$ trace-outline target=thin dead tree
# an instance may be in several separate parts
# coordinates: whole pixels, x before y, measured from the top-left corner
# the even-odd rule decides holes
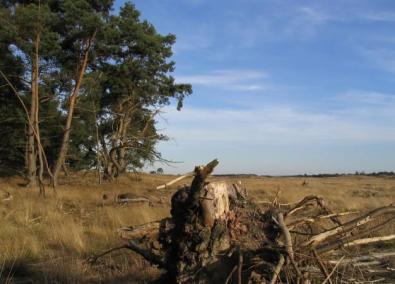
[[[61,169],[66,157],[68,149],[72,124],[73,116],[79,93],[84,77],[88,64],[89,54],[94,41],[96,36],[97,30],[95,30],[91,36],[87,39],[83,45],[83,52],[80,67],[77,73],[77,76],[74,87],[68,101],[68,107],[66,123],[65,123],[61,146],[58,155],[53,171],[52,183],[54,187],[58,184],[58,180]]]

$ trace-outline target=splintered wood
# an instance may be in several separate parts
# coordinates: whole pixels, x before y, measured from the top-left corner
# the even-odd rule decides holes
[[[210,183],[205,186],[202,193],[200,204],[202,210],[203,220],[204,224],[209,227],[212,228],[216,220],[225,220],[228,212],[229,212],[229,200],[227,184],[223,182],[217,182],[215,183]]]
[[[395,257],[395,253],[383,245],[379,251],[377,244],[387,242],[395,239],[394,231],[384,234],[381,230],[390,228],[395,218],[395,205],[391,204],[368,212],[332,212],[325,204],[324,200],[316,196],[308,196],[293,204],[282,204],[278,202],[279,195],[273,202],[258,205],[247,198],[247,191],[239,184],[229,184],[225,182],[205,182],[218,162],[214,160],[205,166],[196,167],[193,173],[194,178],[190,186],[182,188],[174,193],[171,203],[171,217],[137,227],[121,228],[119,232],[122,238],[128,240],[124,246],[106,251],[102,256],[117,249],[126,248],[135,252],[153,264],[161,267],[166,271],[160,280],[164,283],[345,283],[395,283],[394,261],[383,261]],[[378,257],[366,256],[370,253]],[[92,257],[95,262],[98,257]]]

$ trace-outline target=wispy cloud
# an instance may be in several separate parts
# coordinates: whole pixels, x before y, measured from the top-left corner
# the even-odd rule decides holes
[[[178,38],[174,48],[174,52],[177,53],[183,51],[191,51],[204,49],[208,48],[212,44],[208,36],[190,35],[192,36],[182,37]]]
[[[361,53],[367,60],[371,62],[374,67],[393,73],[395,73],[395,50],[392,48],[376,47],[372,47],[374,48],[360,48]]]
[[[301,7],[297,10],[300,16],[301,16],[307,20],[317,23],[322,23],[327,21],[331,19],[328,14],[326,14],[323,12],[311,7],[305,6],[303,7]]]
[[[391,12],[378,12],[374,13],[369,13],[361,14],[360,17],[365,20],[373,21],[378,22],[395,22],[395,13]]]
[[[167,115],[169,123],[167,133],[182,143],[191,141],[195,143],[224,142],[232,143],[236,142],[245,145],[256,143],[263,146],[272,144],[293,145],[307,145],[311,143],[352,143],[395,142],[395,114],[392,106],[377,105],[360,108],[353,106],[336,110],[326,111],[315,109],[308,109],[295,105],[289,105],[267,104],[266,106],[235,110],[225,109],[186,108],[180,114],[170,111]]]
[[[266,78],[267,78],[267,74],[265,72],[252,70],[216,70],[204,74],[192,75],[177,76],[175,81],[182,83],[190,83],[193,85],[197,85],[214,87],[228,90],[243,91],[258,91],[263,90],[269,88],[261,82]]]
[[[395,94],[391,94],[374,91],[352,90],[350,90],[340,95],[337,98],[343,101],[344,101],[355,104],[360,104],[358,103],[366,104],[381,105],[385,105],[390,108],[390,105],[395,106]]]

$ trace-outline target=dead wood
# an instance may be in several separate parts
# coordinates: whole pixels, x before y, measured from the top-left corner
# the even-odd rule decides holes
[[[242,274],[243,258],[243,254],[241,250],[239,248],[238,268],[238,284],[242,284]]]
[[[360,239],[355,240],[348,243],[343,246],[345,247],[349,247],[359,245],[372,244],[370,243],[382,242],[391,240],[395,239],[395,235],[387,235],[389,236],[376,237]]]
[[[318,254],[314,249],[313,252],[313,253],[317,261],[317,265],[318,264],[321,271],[325,277],[325,279],[328,279],[329,284],[333,284],[332,279],[331,281],[329,273],[325,265],[322,260]]]
[[[152,201],[148,198],[144,196],[138,196],[132,193],[122,193],[108,192],[104,192],[102,196],[102,201],[103,205],[108,204],[115,203],[119,204],[134,203],[147,203],[151,205],[152,205]]]
[[[256,203],[248,199],[246,192],[239,184],[228,184],[224,182],[207,182],[207,178],[219,162],[215,160],[206,165],[195,168],[193,181],[190,186],[185,186],[174,193],[171,200],[171,218],[138,226],[122,228],[118,231],[122,239],[127,240],[127,244],[117,249],[126,248],[132,250],[153,264],[158,265],[166,270],[166,283],[277,283],[334,283],[332,276],[342,266],[342,281],[356,283],[368,280],[377,282],[379,278],[370,271],[382,271],[370,265],[381,266],[380,259],[395,256],[393,252],[373,255],[373,258],[345,258],[345,248],[393,240],[395,235],[371,237],[372,232],[377,232],[394,219],[395,208],[393,204],[388,206],[376,209],[343,224],[338,218],[358,212],[333,212],[327,208],[323,199],[313,195],[307,196],[298,202],[286,205],[278,203],[278,197],[262,211]],[[321,258],[322,254],[335,256],[341,260],[326,261]],[[146,198],[129,196],[124,199]],[[352,272],[358,266],[359,275]],[[326,230],[329,223],[332,228]]]
[[[154,255],[149,251],[142,248],[136,244],[132,241],[129,241],[129,243],[121,246],[110,249],[98,255],[88,258],[88,263],[93,264],[95,264],[98,260],[100,258],[112,252],[123,249],[128,249],[140,255],[146,260],[151,263],[158,266],[158,267],[162,268],[166,267],[162,260],[158,257]]]
[[[375,253],[371,253],[368,255],[359,256],[355,257],[344,258],[343,262],[342,260],[342,265],[351,264],[351,263],[355,264],[363,262],[372,261],[380,259],[383,259],[391,257],[395,257],[395,251],[391,251],[389,252],[383,252]],[[328,262],[331,264],[336,264],[340,261],[338,260],[329,260]]]
[[[272,284],[276,283],[278,278],[279,278],[280,273],[285,262],[285,260],[283,256],[281,254],[278,262],[273,272],[273,275],[271,279],[270,284]]]
[[[332,236],[337,235],[341,233],[345,233],[351,230],[361,226],[373,220],[377,217],[384,214],[391,213],[395,213],[395,206],[391,204],[391,205],[379,208],[376,209],[358,218],[352,220],[343,225],[339,226],[334,229],[324,232],[313,237],[306,242],[301,245],[305,246],[309,246],[316,247],[320,243]]]
[[[160,226],[160,221],[154,221],[156,222],[152,222],[138,226],[132,227],[123,227],[118,229],[118,233],[121,238],[124,239],[128,240],[139,239],[158,233]]]
[[[351,243],[356,240],[367,235],[369,235],[379,230],[389,223],[393,221],[395,219],[389,219],[371,228],[369,228],[363,231],[358,232],[358,234],[351,235],[336,239],[317,247],[317,251],[321,253],[325,253],[331,251],[335,249],[339,249],[345,247],[350,243]]]
[[[337,268],[342,262],[345,256],[343,256],[336,264],[334,268],[333,268],[331,272],[325,279],[322,283],[323,284],[327,283],[327,281],[328,283],[330,279],[332,275],[333,275]]]
[[[165,184],[161,185],[155,188],[158,190],[163,189],[165,189],[170,186],[188,177],[194,176],[195,172],[190,172],[188,173],[187,173],[181,176],[176,178],[176,179],[170,181]]]

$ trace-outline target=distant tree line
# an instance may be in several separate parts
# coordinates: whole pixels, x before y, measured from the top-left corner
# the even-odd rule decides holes
[[[295,177],[330,177],[349,176],[353,176],[351,175],[360,176],[395,176],[395,173],[392,171],[384,171],[376,172],[366,173],[363,171],[357,171],[353,174],[347,173],[343,173],[325,174],[326,173],[313,174],[307,175],[309,174],[299,175],[295,175]]]
[[[30,186],[43,185],[43,179],[49,178],[54,186],[58,183],[59,173],[68,169],[101,169],[105,178],[111,180],[129,170],[142,168],[145,164],[163,158],[155,147],[159,141],[166,140],[166,136],[158,132],[156,121],[161,108],[175,101],[180,111],[184,97],[192,93],[191,84],[177,84],[171,75],[176,65],[171,59],[175,35],[160,35],[148,21],[140,19],[140,14],[132,3],[126,3],[116,15],[112,10],[114,0],[2,0],[0,4],[0,171],[4,174],[17,172],[25,175]]]

